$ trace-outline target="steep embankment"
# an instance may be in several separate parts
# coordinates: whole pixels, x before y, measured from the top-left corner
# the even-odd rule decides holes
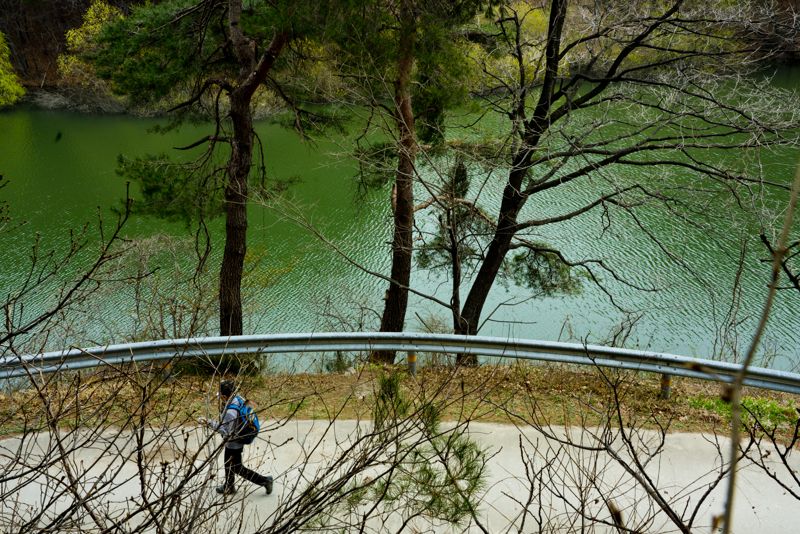
[[[5,33],[11,52],[12,63],[24,85],[30,88],[56,88],[60,86],[57,64],[58,55],[64,52],[66,43],[65,34],[67,30],[81,25],[83,16],[93,0],[0,0],[0,32]],[[792,62],[800,61],[800,49],[798,45],[797,24],[794,14],[800,12],[800,0],[779,0],[778,4],[786,16],[772,17],[770,25],[749,28],[753,38],[776,55],[769,58]],[[140,4],[143,0],[104,0],[109,4],[126,11],[133,5]]]
[[[0,31],[6,35],[11,54],[12,63],[23,84],[29,87],[44,88],[58,87],[59,81],[57,65],[58,55],[64,52],[66,41],[65,36],[66,30],[79,26],[91,0],[38,0],[34,2],[27,0],[0,0]],[[125,9],[134,4],[141,3],[134,0],[107,0],[109,4]]]
[[[65,53],[67,46],[66,34],[68,30],[81,26],[88,9],[96,0],[38,0],[34,2],[27,0],[0,0],[0,30],[5,36],[10,52],[11,65],[20,81],[28,90],[27,100],[40,107],[73,109],[85,112],[111,113],[125,111],[122,102],[114,98],[106,91],[96,91],[61,75],[58,66],[59,56]],[[106,0],[108,4],[125,11],[141,0]]]

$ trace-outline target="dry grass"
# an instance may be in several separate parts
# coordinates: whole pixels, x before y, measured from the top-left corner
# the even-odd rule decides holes
[[[443,420],[453,420],[467,418],[486,422],[521,423],[535,419],[541,423],[560,425],[597,425],[609,417],[615,420],[614,382],[623,421],[647,427],[668,422],[670,431],[718,431],[726,433],[728,417],[720,400],[721,384],[701,380],[673,378],[671,400],[658,400],[659,376],[651,374],[591,369],[576,366],[514,364],[510,365],[487,365],[475,368],[423,367],[416,377],[405,375],[402,383],[406,396],[416,402],[433,398],[441,403]],[[153,425],[189,425],[198,416],[214,416],[219,412],[215,395],[219,379],[137,372],[124,375],[96,371],[82,376],[72,373],[59,377],[38,394],[33,388],[0,395],[0,435],[16,434],[27,429],[46,428],[45,409],[56,415],[61,426],[92,426],[101,416],[106,424],[126,424],[132,416],[145,418]],[[256,405],[263,421],[291,417],[301,419],[370,419],[378,376],[395,371],[405,374],[404,369],[364,366],[351,373],[302,374],[275,374],[241,379],[240,391]],[[748,388],[744,394],[775,411],[796,415],[798,396]]]

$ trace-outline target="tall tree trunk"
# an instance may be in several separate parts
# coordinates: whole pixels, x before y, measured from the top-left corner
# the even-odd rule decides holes
[[[530,154],[519,154],[519,160],[510,173],[509,180],[505,187],[499,215],[497,228],[468,294],[455,333],[465,335],[477,335],[482,310],[516,232],[517,217],[527,198],[521,194],[521,185],[526,173],[530,158]],[[457,364],[464,365],[473,365],[477,363],[476,355],[460,354],[457,357]]]
[[[558,73],[560,45],[568,0],[551,0],[548,34],[545,54],[546,60],[545,73],[539,97],[530,120],[524,120],[524,102],[520,102],[516,117],[524,126],[523,144],[514,156],[508,180],[504,190],[495,233],[465,302],[460,323],[456,333],[466,335],[473,335],[477,334],[483,307],[517,230],[517,218],[529,195],[525,193],[524,182],[533,159],[535,149],[538,145],[542,136],[549,126],[549,118]],[[475,355],[459,354],[456,359],[458,364],[473,365],[478,363]]]
[[[237,84],[229,95],[230,105],[230,115],[233,131],[224,198],[224,209],[226,217],[226,239],[219,279],[220,335],[224,336],[239,335],[243,333],[241,286],[246,251],[248,178],[251,168],[254,136],[251,106],[252,97],[259,85],[263,83],[281,51],[289,39],[289,32],[281,32],[275,35],[260,57],[256,55],[256,43],[244,35],[241,28],[242,0],[228,0],[228,20],[229,38],[240,68]]]
[[[413,248],[414,203],[413,194],[413,181],[415,168],[416,146],[414,120],[411,97],[411,79],[414,60],[415,25],[414,16],[409,2],[403,2],[403,11],[401,15],[401,32],[399,45],[398,76],[395,86],[396,123],[399,136],[398,165],[395,184],[396,198],[394,209],[394,230],[392,252],[391,282],[386,296],[380,332],[397,332],[403,330],[408,300],[408,289],[410,282]],[[379,351],[372,354],[372,361],[384,363],[394,363],[394,351]]]
[[[461,259],[459,253],[459,238],[457,228],[460,223],[455,209],[453,208],[455,195],[453,193],[451,202],[446,211],[446,220],[449,243],[449,253],[451,260],[451,298],[450,305],[453,322],[453,332],[458,332],[463,322],[461,315],[460,289],[462,278]]]
[[[231,143],[231,153],[228,165],[228,178],[224,195],[224,207],[226,219],[225,245],[219,279],[220,326],[220,336],[241,335],[243,331],[241,292],[241,284],[246,251],[248,178],[251,166],[253,143],[253,128],[250,98],[238,88],[230,97],[231,108],[230,112],[233,128],[233,137]]]

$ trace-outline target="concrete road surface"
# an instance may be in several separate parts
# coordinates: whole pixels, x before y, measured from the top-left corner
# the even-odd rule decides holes
[[[315,522],[300,524],[291,522],[305,504],[298,500],[312,482],[323,488],[323,482],[341,474],[343,467],[337,460],[353,453],[352,444],[372,426],[354,421],[293,421],[266,433],[245,450],[245,465],[275,477],[274,493],[268,497],[262,489],[241,480],[237,494],[223,499],[213,491],[222,474],[222,459],[212,452],[219,439],[198,428],[146,432],[138,441],[129,433],[79,431],[56,440],[49,433],[0,440],[0,532],[33,532],[44,529],[66,532],[129,531],[158,532],[160,521],[164,531],[223,532],[253,532],[281,527],[287,532],[301,528],[323,531],[328,520],[345,531],[357,529],[347,524],[361,518],[369,508],[362,504],[347,512],[330,505],[331,518],[317,514]],[[645,465],[636,466],[617,436],[618,457],[592,452],[594,442],[578,429],[555,430],[556,437],[568,438],[582,447],[563,447],[534,429],[495,424],[470,423],[469,434],[487,454],[487,476],[474,517],[455,525],[423,517],[410,519],[399,509],[363,521],[366,531],[447,532],[615,532],[613,508],[626,529],[645,532],[675,532],[680,530],[658,504],[665,503],[686,522],[720,470],[719,446],[727,454],[727,439],[697,434],[668,434],[662,450]],[[745,460],[739,474],[734,519],[736,533],[799,532],[800,502],[762,471]],[[710,533],[713,516],[722,512],[725,482],[707,495],[693,518],[693,531]],[[774,459],[778,456],[773,450],[768,459],[776,473],[798,493],[800,488]],[[637,438],[640,447],[658,451],[658,434],[646,431]],[[163,495],[172,495],[170,509],[156,506]],[[359,480],[378,475],[381,470],[373,467],[361,474]],[[646,488],[655,485],[660,490],[656,498]],[[796,457],[790,467],[800,469]]]

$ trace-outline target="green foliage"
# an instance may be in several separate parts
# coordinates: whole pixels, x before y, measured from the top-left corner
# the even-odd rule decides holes
[[[6,42],[5,37],[0,31],[0,108],[12,105],[25,95],[25,89],[22,87],[10,61],[10,50]]]
[[[416,258],[420,268],[450,270],[455,259],[453,252],[453,234],[457,245],[455,249],[462,269],[475,267],[483,258],[483,252],[486,248],[485,239],[494,234],[489,217],[467,199],[470,185],[468,169],[462,159],[457,159],[447,179],[440,189],[441,195],[436,205],[440,211],[437,229],[432,238],[426,240],[418,249]],[[543,243],[528,243],[524,250],[505,260],[501,272],[502,280],[509,281],[530,289],[539,296],[551,296],[557,294],[575,294],[580,291],[581,282],[570,266],[563,262],[556,252]]]
[[[113,91],[129,95],[134,103],[143,104],[155,102],[205,76],[213,77],[231,69],[231,63],[226,61],[223,52],[224,37],[217,24],[204,25],[202,17],[222,16],[221,12],[209,14],[206,10],[190,9],[195,3],[191,0],[169,0],[156,4],[147,4],[134,8],[128,17],[116,20],[104,26],[97,40],[98,48],[87,52],[84,57],[94,62],[98,76],[111,80]],[[197,28],[205,28],[204,32],[198,34]],[[212,57],[218,60],[213,64]]]
[[[407,400],[402,390],[401,373],[393,373],[379,377],[374,409],[374,430],[390,434],[401,433],[408,423],[414,425],[414,437],[408,442],[397,438],[392,445],[394,451],[387,451],[394,465],[391,476],[382,477],[370,486],[363,480],[353,482],[346,488],[348,499],[345,504],[352,510],[363,504],[380,501],[385,505],[401,509],[410,517],[417,515],[457,524],[468,518],[477,506],[477,498],[484,486],[486,458],[483,452],[461,426],[445,432],[441,427],[441,408],[434,401],[422,399],[413,404]]]
[[[327,132],[333,132],[345,135],[346,131],[345,125],[350,117],[340,109],[330,105],[325,107],[315,106],[307,106],[293,110],[295,113],[282,113],[274,115],[273,122],[282,126],[288,129],[293,129],[305,136],[310,137]]]
[[[417,135],[422,142],[436,144],[443,140],[445,110],[464,103],[469,95],[464,80],[471,68],[468,57],[462,52],[466,42],[457,32],[487,2],[480,0],[463,0],[455,2],[443,2],[436,0],[418,0],[409,3],[409,9],[403,13],[381,2],[368,3],[359,9],[353,9],[349,20],[335,28],[331,28],[331,35],[339,53],[332,58],[338,62],[338,68],[357,90],[351,92],[351,100],[362,98],[365,105],[374,106],[376,102],[389,103],[394,97],[394,87],[388,82],[397,78],[400,57],[413,57],[412,105],[416,121]]]
[[[418,420],[423,440],[409,449],[407,445],[399,444],[400,460],[393,477],[382,480],[373,490],[372,499],[382,498],[385,504],[402,506],[408,515],[420,515],[456,524],[462,523],[476,507],[477,496],[483,487],[485,475],[485,455],[475,442],[470,439],[463,428],[446,431],[441,430],[441,412],[437,405],[429,401],[423,401],[414,415]]]
[[[793,403],[782,404],[772,399],[757,397],[742,397],[743,415],[743,424],[750,425],[756,422],[766,428],[776,428],[789,425],[794,425],[798,418],[796,407]],[[718,397],[697,396],[688,398],[688,403],[690,407],[709,411],[717,414],[727,419],[731,418],[731,404]]]
[[[445,110],[454,108],[466,103],[469,97],[468,86],[464,81],[471,75],[471,64],[468,57],[462,52],[467,43],[462,39],[453,37],[452,27],[430,26],[417,50],[417,78],[412,96],[413,105],[415,113],[417,136],[421,142],[436,145],[444,142],[445,124]]]
[[[78,28],[67,31],[66,36],[67,49],[73,52],[85,50],[96,49],[96,39],[104,26],[123,17],[122,12],[117,8],[109,5],[105,2],[101,0],[95,0],[89,7],[83,18],[83,24]]]
[[[144,203],[136,206],[138,211],[170,220],[176,220],[188,223],[194,220],[211,218],[222,214],[223,185],[219,183],[220,173],[206,173],[203,168],[193,164],[174,163],[165,154],[130,159],[124,156],[119,156],[117,174],[140,185]]]
[[[402,375],[396,372],[386,375],[378,376],[378,390],[376,396],[375,405],[373,411],[373,420],[376,429],[384,429],[389,427],[399,419],[405,417],[408,413],[410,408],[410,404],[401,391],[401,383]]]
[[[85,86],[94,86],[100,84],[93,65],[80,57],[98,52],[98,39],[103,28],[121,19],[123,15],[121,11],[101,0],[95,0],[89,7],[83,17],[82,26],[66,31],[66,54],[60,54],[57,60],[58,69],[63,79],[67,82]]]
[[[463,268],[469,268],[481,261],[483,248],[482,237],[491,235],[491,226],[489,217],[468,200],[470,181],[467,165],[458,157],[440,189],[439,202],[435,204],[439,209],[438,224],[433,236],[425,241],[418,249],[416,258],[420,267],[427,269],[442,269],[449,270],[454,260],[452,239],[454,234],[458,259]]]
[[[547,33],[549,14],[542,5],[523,1],[514,1],[502,4],[497,15],[486,17],[478,17],[476,23],[483,33],[494,37],[482,43],[472,43],[465,48],[465,54],[476,68],[469,80],[469,89],[478,92],[490,91],[502,87],[517,87],[520,74],[519,64],[512,51],[513,46],[517,39],[524,44],[522,51],[523,69],[526,80],[531,83],[540,78],[543,72],[541,67]],[[503,21],[495,24],[496,20]]]
[[[547,246],[541,243],[534,243],[532,248],[516,254],[509,260],[506,269],[511,279],[517,284],[530,289],[542,296],[551,296],[557,294],[576,294],[580,291],[581,285],[580,281],[574,274],[571,267],[563,262],[556,253],[545,250]]]
[[[465,520],[475,508],[475,503],[484,483],[485,459],[483,451],[462,431],[458,430],[451,433],[439,434],[438,425],[428,446],[414,450],[409,460],[411,467],[407,475],[414,488],[418,490],[415,502],[418,508],[427,515],[454,524],[459,524]]]
[[[209,80],[214,80],[215,92],[239,77],[241,66],[231,50],[227,35],[227,2],[206,2],[200,10],[195,0],[166,0],[158,3],[148,3],[134,8],[128,17],[106,24],[99,36],[97,49],[86,52],[85,57],[93,62],[100,77],[111,80],[113,90],[130,96],[134,104],[153,104],[163,100],[177,100],[169,96],[195,94]],[[337,18],[335,2],[297,1],[287,1],[247,3],[242,11],[241,28],[259,52],[266,48],[276,32],[290,29],[294,40],[292,48],[284,51],[271,71],[271,81],[279,85],[281,97],[296,103],[311,97],[306,86],[314,86],[306,72],[313,65],[315,71],[325,76],[327,85],[333,84],[333,76],[322,67],[317,54],[321,46],[306,35],[321,32],[327,20]],[[324,113],[301,115],[300,120],[308,120],[310,125],[329,125],[334,118]],[[286,70],[291,75],[282,77],[280,70]]]
[[[360,183],[361,187],[366,190],[384,187],[394,179],[397,162],[397,149],[395,143],[377,141],[362,145],[358,144],[354,150],[354,158],[358,162]]]
[[[522,68],[527,86],[541,80],[544,74],[544,59],[549,17],[549,2],[544,3],[514,0],[502,4],[496,13],[476,17],[471,27],[485,38],[478,42],[472,41],[463,50],[476,67],[468,82],[470,91],[482,93],[517,89],[520,83],[520,67],[516,55],[516,42],[521,42]],[[697,25],[665,25],[650,33],[642,43],[622,60],[618,70],[635,70],[638,76],[652,75],[661,68],[668,67],[675,58],[682,55],[682,64],[694,63],[710,71],[724,69],[727,62],[710,62],[702,55],[724,53],[742,45],[736,25],[721,21],[738,19],[741,15],[741,3],[727,0],[710,0],[706,2],[686,2],[679,11],[679,18],[697,20]],[[599,2],[592,11],[573,3],[567,13],[561,45],[570,47],[560,58],[559,75],[565,79],[573,75],[605,72],[635,35],[644,30],[652,14],[667,11],[672,2]],[[604,28],[601,36],[581,42],[583,38],[596,32],[599,28]],[[701,23],[713,9],[717,22]],[[686,56],[685,51],[691,51],[696,59]]]

